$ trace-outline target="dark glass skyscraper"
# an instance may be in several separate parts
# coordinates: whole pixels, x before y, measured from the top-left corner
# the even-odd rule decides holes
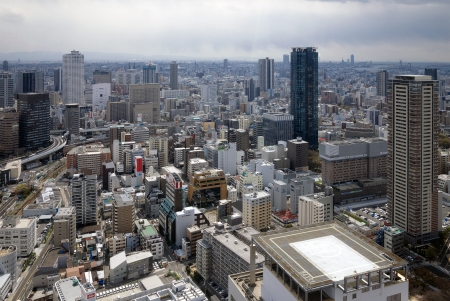
[[[308,142],[310,149],[318,150],[318,55],[317,48],[313,47],[293,47],[291,54],[291,102],[290,111],[294,118],[294,138],[299,137]]]
[[[437,75],[437,69],[435,68],[425,68],[424,74],[427,75],[431,76],[432,78],[432,80],[438,80]]]

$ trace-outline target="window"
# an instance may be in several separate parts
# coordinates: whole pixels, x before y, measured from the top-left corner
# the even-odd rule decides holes
[[[356,293],[352,295],[352,299],[356,299],[357,295]]]

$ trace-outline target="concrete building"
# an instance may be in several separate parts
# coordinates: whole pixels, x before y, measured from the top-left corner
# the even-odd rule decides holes
[[[19,146],[19,113],[13,108],[5,108],[0,110],[0,141],[3,141],[0,145],[0,156],[7,156],[16,153]],[[1,80],[1,73],[0,75],[0,82]]]
[[[72,103],[70,104],[66,104],[65,113],[65,129],[69,130],[70,135],[79,135],[80,129],[80,111],[79,104],[77,103]]]
[[[382,70],[377,72],[376,82],[377,94],[379,96],[380,96],[384,97],[384,101],[387,102],[388,100],[388,84],[389,76],[390,76],[389,72],[385,70]]]
[[[275,180],[273,180],[272,185],[273,185],[271,191],[272,205],[272,209],[281,211],[287,209],[287,199],[288,187],[287,183],[281,181]]]
[[[259,59],[258,64],[258,69],[259,71],[258,75],[260,90],[262,92],[270,92],[268,96],[272,96],[272,92],[274,85],[274,59],[264,58],[266,59]]]
[[[178,65],[176,61],[172,61],[170,65],[170,88],[173,90],[178,90]]]
[[[387,174],[387,163],[388,145],[387,141],[381,138],[370,138],[366,139],[359,139],[339,141],[326,142],[319,144],[319,155],[322,160],[322,179],[324,184],[329,185],[354,181],[361,179],[368,179],[380,177],[385,177]]]
[[[103,171],[102,166],[103,162],[109,162],[111,159],[111,153],[109,148],[103,148],[103,145],[91,145],[89,146],[82,146],[76,147],[67,153],[66,160],[66,168],[69,169],[74,168],[80,172],[86,175],[96,175],[103,176]]]
[[[108,100],[107,104],[106,105],[106,121],[110,122],[112,121],[129,120],[130,115],[129,110],[130,112],[129,102],[122,101],[114,102]]]
[[[390,251],[391,252],[399,256],[403,256],[405,247],[404,246],[404,235],[405,235],[404,231],[397,227],[394,226],[384,227],[384,247]]]
[[[216,188],[220,188],[220,199],[227,199],[227,183],[225,175],[223,171],[219,169],[211,169],[207,170],[194,172],[193,176],[188,186],[188,195],[187,199],[190,201],[193,201],[194,193],[197,191],[203,191],[209,189]]]
[[[169,201],[173,204],[174,211],[177,212],[182,210],[184,206],[183,205],[183,182],[181,178],[178,174],[173,172],[174,173],[170,173],[166,174],[166,196]]]
[[[234,236],[232,231],[225,230],[228,225],[217,223],[212,227],[205,228],[203,232],[203,238],[197,242],[197,249],[196,266],[200,267],[199,271],[205,280],[211,279],[222,288],[227,290],[228,286],[228,276],[237,273],[250,270],[251,257],[250,256],[250,247]],[[257,253],[254,262],[257,267],[262,267],[264,262],[264,258],[261,254]]]
[[[407,277],[402,276],[406,274],[407,263],[399,257],[362,235],[351,230],[338,222],[328,222],[302,227],[272,231],[258,234],[253,236],[255,248],[261,251],[266,260],[262,269],[256,269],[252,263],[249,271],[229,276],[228,294],[231,300],[241,301],[260,300],[281,300],[285,301],[306,300],[344,300],[367,301],[390,300],[407,301],[409,297]],[[322,250],[318,255],[317,250]]]
[[[0,108],[14,107],[15,103],[14,98],[15,93],[14,88],[15,81],[14,80],[14,76],[11,72],[0,71]]]
[[[165,111],[167,112],[171,110],[169,109],[176,109],[176,100],[179,99],[184,99],[188,97],[189,95],[189,91],[187,90],[181,90],[175,89],[177,90],[162,90],[161,93],[161,98],[170,99],[171,99],[172,104],[175,104],[171,106],[166,106],[167,102],[165,100]]]
[[[333,220],[333,201],[332,188],[329,186],[325,193],[318,193],[309,195],[299,196],[298,199],[298,224],[301,226],[309,225],[311,224],[329,221]]]
[[[294,171],[308,171],[308,157],[309,145],[307,141],[303,141],[301,137],[297,137],[296,139],[288,140],[287,145],[288,150],[287,153],[287,157],[290,162],[290,169]]]
[[[211,167],[217,168],[223,170],[225,174],[229,174],[232,176],[236,175],[236,171],[237,151],[236,143],[229,143],[225,140],[217,140],[213,143],[204,145],[205,154],[205,158],[208,162]]]
[[[150,62],[150,63],[143,66],[143,82],[144,84],[149,83],[158,83],[158,67],[157,65]]]
[[[36,219],[32,218],[20,218],[13,216],[0,220],[0,245],[12,245],[16,246],[17,250],[17,257],[26,257],[32,253],[36,244]]]
[[[42,71],[32,70],[26,71],[20,71],[18,74],[17,93],[44,93],[44,74]]]
[[[134,232],[135,228],[135,224],[134,223],[137,217],[136,218],[135,206],[134,202],[133,197],[127,194],[114,194],[114,200],[112,204],[113,208],[112,220],[113,224],[113,233],[130,233]]]
[[[189,251],[187,255],[188,257],[191,256],[196,256],[197,254],[197,241],[201,240],[203,236],[201,229],[201,228],[196,225],[194,225],[186,228],[186,240],[189,245]]]
[[[129,86],[130,111],[134,114],[130,114],[129,122],[135,122],[138,114],[143,114],[143,121],[154,123],[158,123],[160,116],[160,84],[133,84]],[[144,106],[141,104],[146,104],[149,108],[151,103],[151,112],[144,112],[146,110],[138,108]],[[139,110],[145,110],[141,113]]]
[[[57,213],[54,217],[53,232],[54,230],[54,240],[53,244],[57,247],[62,246],[62,241],[68,239],[69,241],[70,248],[69,252],[72,253],[76,250],[76,207],[70,207],[60,208]]]
[[[129,69],[117,71],[115,75],[116,79],[116,83],[120,85],[132,85],[141,83],[141,76],[139,71],[138,70],[129,68]]]
[[[292,139],[293,135],[293,124],[294,116],[289,114],[275,113],[263,113],[263,131],[264,141],[265,145],[277,145],[279,141],[287,141]]]
[[[123,281],[142,277],[147,274],[151,272],[153,263],[153,254],[149,251],[144,251],[140,252],[137,252],[126,254],[122,252],[110,258],[110,279],[111,283],[115,284],[119,283]]]
[[[439,98],[439,82],[432,80],[430,76],[410,75],[399,75],[389,81],[388,96],[388,121],[389,125],[388,140],[388,146],[389,152],[387,164],[388,180],[387,196],[388,200],[387,209],[388,217],[391,224],[406,231],[405,240],[412,245],[420,245],[427,241],[438,237],[438,231],[441,231],[441,208],[438,198],[438,185],[439,163],[438,150],[439,122],[438,106]]]
[[[140,245],[142,249],[151,251],[153,258],[159,260],[164,256],[164,242],[153,225],[150,224],[147,219],[141,219],[135,222],[136,228],[140,238]]]
[[[109,97],[111,94],[111,84],[109,83],[98,83],[92,85],[92,106],[94,111],[101,111],[106,110],[108,99],[109,101]]]
[[[190,181],[192,181],[192,177],[196,171],[201,171],[204,169],[208,169],[208,163],[205,159],[201,158],[193,158],[189,160],[188,159],[187,172],[187,176]]]
[[[84,55],[79,52],[75,50],[68,54],[63,55],[62,70],[62,98],[64,104],[70,104],[77,103],[83,106],[84,102],[84,87]]]
[[[195,208],[193,207],[187,207],[183,209],[182,210],[175,213],[175,228],[176,226],[175,233],[175,239],[174,244],[175,242],[177,246],[182,246],[182,238],[187,236],[186,235],[187,228],[188,228],[194,225],[195,225]]]
[[[17,266],[17,246],[13,245],[4,244],[0,245],[0,275],[5,275],[9,274],[11,279],[12,285],[14,288],[17,278],[16,280]]]
[[[19,114],[19,147],[29,149],[37,149],[41,147],[48,147],[50,140],[50,105],[49,94],[28,93],[26,94],[16,94],[17,102],[17,110]]]
[[[244,171],[240,176],[239,180],[239,184],[237,189],[240,194],[242,194],[244,189],[246,185],[252,185],[256,191],[260,191],[264,189],[263,182],[263,175],[259,172],[255,172],[255,173],[248,171]]]
[[[237,151],[242,151],[247,152],[250,147],[250,141],[248,130],[238,129],[235,131],[236,135],[236,147]]]
[[[111,71],[99,70],[94,70],[93,75],[93,84],[98,84],[107,83],[111,84],[112,80],[112,76]]]
[[[264,191],[259,191],[243,195],[243,208],[242,215],[244,223],[248,226],[250,226],[259,231],[265,230],[269,228],[271,221],[272,198],[270,194]]]
[[[71,191],[71,205],[76,208],[76,222],[77,226],[84,225],[90,225],[97,224],[97,175],[93,175],[75,174],[72,179],[70,187]]]
[[[313,178],[309,177],[300,177],[302,178],[291,179],[290,184],[290,211],[294,214],[298,215],[299,208],[298,205],[298,200],[300,196],[313,194],[314,192],[314,187],[315,181]]]
[[[33,288],[46,288],[53,287],[55,283],[61,279],[58,268],[50,267],[39,267],[35,273],[34,273],[32,281],[33,281]]]
[[[217,92],[218,88],[216,84],[212,85],[201,85],[199,86],[200,90],[201,99],[208,102],[213,102],[217,101]]]
[[[266,161],[262,159],[253,159],[251,160],[250,161],[250,168],[252,172],[257,172],[262,174],[263,178],[263,186],[266,187],[273,181],[275,173],[275,167],[273,163]]]
[[[157,150],[158,161],[159,169],[168,165],[168,151],[169,153],[168,144],[168,139],[167,137],[159,136],[155,137],[151,136],[149,142],[149,150]]]
[[[88,282],[83,284],[79,281],[77,277],[74,276],[67,278],[56,281],[53,287],[53,301],[92,301],[96,300],[96,289],[92,283]]]

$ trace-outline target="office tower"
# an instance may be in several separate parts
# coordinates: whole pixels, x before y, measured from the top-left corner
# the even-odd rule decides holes
[[[9,66],[8,61],[4,60],[6,61],[3,61],[3,71],[9,71]]]
[[[10,155],[15,153],[19,147],[19,113],[13,108],[6,108],[4,109],[0,109],[0,155],[5,156]]]
[[[149,83],[158,83],[157,69],[157,65],[155,64],[150,63],[143,66],[143,82],[144,84]]]
[[[383,121],[382,115],[380,110],[378,110],[370,108],[366,112],[366,120],[374,125],[382,126],[382,119]]]
[[[214,85],[200,85],[201,98],[206,101],[211,102],[217,101],[217,90],[218,88],[216,84],[212,84]]]
[[[265,191],[259,191],[243,195],[242,212],[243,222],[248,226],[252,227],[257,230],[260,231],[268,229],[271,223],[272,199],[270,194]]]
[[[42,71],[32,70],[28,71],[23,71],[19,72],[18,79],[17,89],[18,93],[43,93],[44,91],[44,76]]]
[[[183,182],[179,175],[176,173],[168,173],[166,176],[166,196],[168,200],[172,203],[174,212],[177,212],[182,210],[184,206],[183,205]]]
[[[377,95],[385,97],[385,101],[388,101],[387,94],[389,74],[389,72],[385,70],[380,70],[382,71],[377,72],[377,79],[376,77],[377,84],[376,89],[377,87]]]
[[[109,83],[98,83],[92,85],[92,108],[96,111],[102,111],[106,109],[108,99],[111,94],[111,84]],[[84,117],[83,115],[80,116]]]
[[[124,101],[114,102],[112,102],[108,100],[106,110],[106,120],[110,122],[113,121],[128,120],[130,116],[129,111],[129,103]]]
[[[353,66],[354,64],[354,56],[355,55],[351,54],[351,60],[350,61]]]
[[[50,101],[48,93],[41,94],[35,93],[29,93],[25,94],[17,94],[17,110],[19,113],[19,148],[35,149],[48,146],[50,137]]]
[[[138,70],[134,69],[125,69],[127,70],[123,70],[117,71],[115,75],[116,79],[116,83],[120,85],[124,85],[137,84],[141,83],[141,78],[140,73]]]
[[[247,152],[250,147],[249,136],[249,132],[243,129],[238,129],[234,132],[236,132],[236,147],[237,151],[242,151]]]
[[[290,66],[289,61],[289,54],[284,54],[283,57],[283,68],[285,69],[289,69]]]
[[[419,245],[427,241],[438,237],[438,233],[441,229],[441,218],[439,214],[438,195],[438,183],[439,163],[438,150],[439,122],[438,108],[439,92],[439,82],[432,80],[431,76],[411,75],[399,75],[389,81],[388,94],[389,99],[388,106],[388,122],[389,126],[388,141],[388,161],[387,165],[388,179],[387,196],[388,200],[387,211],[391,224],[406,231],[405,240],[412,245]]]
[[[122,233],[133,233],[135,226],[134,222],[136,219],[135,205],[134,202],[133,197],[128,194],[124,193],[125,194],[114,194],[114,201],[112,202],[113,212],[112,220],[113,222],[113,234]]]
[[[302,48],[300,47],[293,47],[291,54],[291,100],[290,111],[294,118],[294,134],[292,138],[297,137],[301,137],[309,143],[310,149],[318,150],[318,55],[317,48],[313,47]]]
[[[255,84],[253,79],[245,79],[244,82],[244,92],[247,97],[249,102],[254,100],[255,98]]]
[[[65,109],[65,128],[69,131],[70,135],[79,135],[80,125],[80,110],[78,102],[73,104],[66,104]]]
[[[62,247],[61,241],[68,239],[70,247],[70,253],[73,253],[76,248],[76,208],[72,206],[70,207],[59,208],[57,213],[54,217],[54,243],[55,247]]]
[[[71,206],[74,206],[76,209],[76,222],[77,226],[86,225],[93,225],[97,224],[96,198],[97,194],[97,175],[93,175],[75,174],[72,179],[70,187],[71,191]]]
[[[168,144],[168,139],[169,138],[160,136],[161,137],[150,137],[149,144],[149,149],[152,150],[157,150],[158,156],[158,161],[159,169],[168,165],[168,151],[169,153]]]
[[[173,90],[178,90],[178,65],[176,61],[172,61],[170,65],[170,88]]]
[[[143,84],[131,85],[129,86],[130,106],[130,114],[129,118],[130,122],[136,122],[139,114],[141,114],[143,122],[154,123],[158,123],[160,118],[160,85],[155,83],[151,84]]]
[[[106,83],[111,84],[112,78],[111,71],[95,70],[93,73],[93,84],[97,84]]]
[[[277,145],[279,141],[287,141],[293,138],[293,126],[294,116],[289,114],[277,113],[263,113],[263,134],[265,141],[265,145]]]
[[[224,59],[224,63],[223,61],[224,65],[224,69],[227,69],[228,67],[228,62],[229,64],[228,59]]]
[[[287,157],[290,161],[290,169],[294,171],[308,171],[308,156],[309,144],[300,137],[296,139],[290,140],[287,141],[288,152],[287,150]]]
[[[63,103],[66,104],[73,103],[84,104],[84,55],[79,52],[74,50],[69,54],[63,54],[62,75],[62,79]]]
[[[264,59],[259,59],[258,65],[259,71],[258,76],[259,74],[259,83],[260,91],[264,92],[268,92],[268,91],[273,89],[274,81],[274,60],[272,59],[266,58]]]
[[[54,91],[59,92],[62,90],[62,72],[61,68],[54,68]]]
[[[435,68],[425,68],[424,74],[432,77],[432,80],[438,80],[437,75],[437,69]]]
[[[12,73],[6,72],[1,72],[0,70],[0,108],[13,107],[14,107],[15,103],[14,102],[14,77]]]

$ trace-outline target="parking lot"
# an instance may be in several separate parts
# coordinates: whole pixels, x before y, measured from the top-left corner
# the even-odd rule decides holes
[[[222,300],[228,297],[228,296],[227,292],[219,287],[211,280],[205,283],[206,290],[207,289],[212,294],[217,296],[218,298]]]
[[[376,224],[380,226],[383,226],[386,219],[387,214],[385,206],[380,207],[376,206],[375,208],[371,207],[365,207],[353,212],[354,213],[364,220],[370,225]]]

